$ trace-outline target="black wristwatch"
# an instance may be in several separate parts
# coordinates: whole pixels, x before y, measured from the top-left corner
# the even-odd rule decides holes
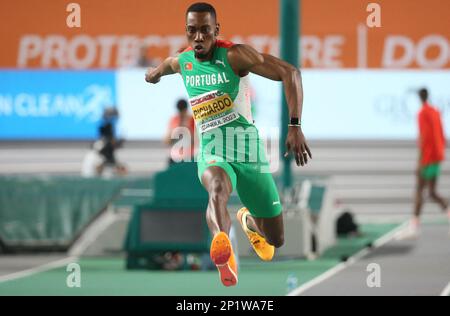
[[[300,121],[298,117],[290,117],[290,120],[288,126],[292,126],[297,127],[301,126]]]

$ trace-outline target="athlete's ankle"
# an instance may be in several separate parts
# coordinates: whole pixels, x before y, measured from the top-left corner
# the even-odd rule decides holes
[[[413,223],[416,224],[420,224],[421,221],[420,216],[414,216],[412,219]]]
[[[420,225],[420,220],[419,216],[414,216],[411,221],[411,224],[413,228],[418,228]]]

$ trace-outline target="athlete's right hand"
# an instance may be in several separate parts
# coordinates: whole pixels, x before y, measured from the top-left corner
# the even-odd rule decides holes
[[[287,136],[286,141],[286,146],[287,150],[284,157],[288,157],[291,151],[292,152],[296,161],[297,166],[304,166],[308,161],[308,155],[310,159],[312,159],[312,155],[300,126],[296,127],[289,127]]]
[[[157,72],[157,68],[153,67],[149,67],[146,72],[145,76],[145,80],[150,83],[155,84],[159,82],[161,77],[159,73]]]

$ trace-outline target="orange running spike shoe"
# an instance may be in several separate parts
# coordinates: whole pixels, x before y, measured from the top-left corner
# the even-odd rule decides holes
[[[210,252],[211,259],[217,267],[219,272],[222,283],[226,286],[232,286],[236,285],[238,281],[237,272],[237,267],[234,254],[231,243],[226,233],[222,232],[215,235],[211,243]]]

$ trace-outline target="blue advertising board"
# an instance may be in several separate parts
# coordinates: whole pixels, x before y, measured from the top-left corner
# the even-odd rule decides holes
[[[97,130],[104,108],[110,106],[116,106],[115,71],[60,71],[0,70],[0,139],[5,140],[40,139],[92,139],[97,137]]]

